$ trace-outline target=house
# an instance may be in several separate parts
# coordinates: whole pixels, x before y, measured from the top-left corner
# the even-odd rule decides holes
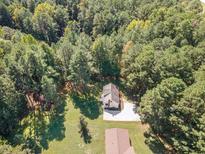
[[[114,84],[110,83],[108,84],[103,87],[103,91],[101,96],[101,100],[103,103],[104,108],[107,109],[120,109],[122,106],[120,98],[120,93],[118,89]]]
[[[105,132],[105,148],[106,154],[135,154],[134,149],[131,145],[131,140],[130,142],[128,131],[127,129],[116,128],[112,128],[110,129],[106,129]]]

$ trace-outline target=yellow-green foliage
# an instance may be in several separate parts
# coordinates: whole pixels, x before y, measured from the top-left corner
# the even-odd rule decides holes
[[[1,38],[4,34],[4,32],[2,28],[0,26],[0,36]]]
[[[0,48],[0,58],[3,58],[4,53],[3,49]]]
[[[205,11],[205,3],[202,3],[203,10],[203,14]]]
[[[137,19],[134,19],[134,21],[133,19],[127,27],[127,30],[130,31],[134,29],[136,27],[138,27],[144,29],[148,28],[150,25],[150,21],[148,20],[145,21]]]
[[[92,50],[95,51],[99,48],[97,47],[101,47],[101,42],[99,38],[97,39],[96,39],[92,46]]]
[[[37,44],[37,42],[33,36],[31,35],[24,35],[21,37],[21,41],[22,43],[31,44]]]
[[[19,22],[20,18],[19,20],[20,15],[24,10],[25,12],[25,8],[19,5],[16,5],[16,6],[12,12],[12,18],[15,22]]]
[[[22,5],[18,4],[11,4],[13,5],[9,5],[8,8],[11,15],[14,20],[13,15],[15,15],[15,10],[20,10],[18,9],[22,8]]]
[[[34,138],[34,137],[38,138],[39,137],[35,135],[38,133],[41,134],[46,131],[46,129],[45,131],[47,125],[48,125],[50,121],[49,122],[49,117],[47,116],[44,115],[46,114],[39,112],[41,111],[35,111],[30,113],[29,114],[29,115],[23,119],[20,123],[23,128],[24,128],[23,131],[23,135],[25,139],[30,138]]]
[[[37,16],[42,13],[46,13],[51,16],[54,14],[55,6],[52,5],[46,2],[44,3],[42,3],[37,6],[34,13],[34,16]]]

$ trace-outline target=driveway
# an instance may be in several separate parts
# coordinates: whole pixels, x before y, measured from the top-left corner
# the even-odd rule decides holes
[[[138,113],[135,113],[135,105],[131,103],[127,102],[125,102],[124,105],[124,109],[122,111],[118,111],[104,110],[103,115],[103,120],[114,121],[140,121],[140,117]]]

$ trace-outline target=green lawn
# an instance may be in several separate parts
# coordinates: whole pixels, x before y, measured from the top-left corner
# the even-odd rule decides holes
[[[144,135],[143,137],[144,127],[141,123],[129,122],[106,122],[102,120],[102,115],[98,113],[98,117],[94,112],[93,114],[93,109],[97,110],[97,114],[100,110],[94,106],[94,107],[90,109],[86,109],[85,106],[80,106],[74,102],[79,100],[68,98],[65,108],[64,121],[64,128],[60,134],[64,133],[64,137],[52,140],[48,145],[46,151],[45,149],[41,152],[44,154],[105,154],[104,136],[104,132],[106,128],[115,128],[113,127],[125,128],[129,130],[129,134],[133,145],[135,149],[136,153],[143,154],[148,154],[152,153],[149,148],[144,142]],[[88,127],[90,131],[92,139],[91,138],[91,143],[87,144],[84,143],[83,138],[80,137],[78,125],[79,123],[79,118],[81,114],[86,115],[86,120],[88,123]],[[54,127],[52,133],[60,133],[54,131],[60,131]],[[82,105],[84,100],[82,99],[80,103]],[[94,114],[94,116],[90,115]]]

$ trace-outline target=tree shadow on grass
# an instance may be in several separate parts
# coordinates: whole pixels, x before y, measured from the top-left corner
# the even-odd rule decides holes
[[[65,110],[66,104],[65,100],[60,100],[58,104],[52,112],[52,113],[53,114],[40,111],[36,112],[32,111],[29,115],[27,120],[26,121],[22,126],[22,134],[27,130],[28,132],[26,136],[22,139],[21,144],[24,144],[26,148],[27,147],[31,149],[34,153],[38,154],[42,152],[42,150],[48,149],[49,147],[49,142],[55,140],[62,141],[65,137],[65,128],[64,124],[65,118]]]
[[[41,142],[40,142],[43,148],[44,149],[48,149],[48,143],[51,141],[55,140],[60,141],[64,139],[65,137],[65,128],[64,124],[65,118],[65,109],[66,103],[65,101],[61,101],[55,109],[54,115],[50,117],[49,123],[45,129],[44,134],[43,132],[41,139],[42,137]]]
[[[88,124],[85,120],[83,116],[81,116],[79,120],[80,120],[79,123],[79,130],[80,128],[79,133],[81,134],[81,138],[83,138],[84,142],[87,144],[91,143],[92,137],[89,130],[87,126]]]
[[[75,108],[79,108],[81,113],[82,114],[86,117],[93,120],[93,119],[97,119],[102,112],[102,110],[100,102],[93,96],[86,94],[84,95],[72,94],[71,97],[73,101],[74,105]]]

